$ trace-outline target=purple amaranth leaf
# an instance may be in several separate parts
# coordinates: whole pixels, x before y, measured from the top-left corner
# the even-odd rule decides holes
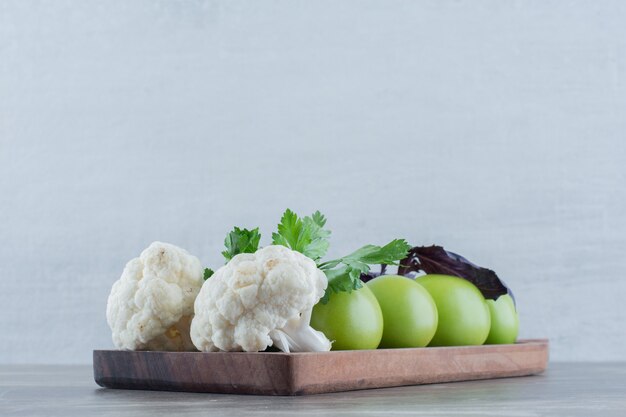
[[[486,299],[496,299],[501,295],[508,294],[513,298],[512,292],[497,275],[493,270],[481,267],[474,264],[465,258],[455,253],[447,251],[442,247],[434,245],[432,246],[417,246],[410,249],[406,258],[401,261],[397,271],[399,275],[411,276],[418,272],[422,271],[428,274],[442,274],[456,276],[467,280],[475,285],[481,292]]]
[[[360,277],[361,281],[365,282],[365,283],[378,277],[382,275],[386,275],[387,273],[387,265],[385,264],[381,264],[380,267],[380,271],[378,272],[370,271],[367,273],[362,273]]]

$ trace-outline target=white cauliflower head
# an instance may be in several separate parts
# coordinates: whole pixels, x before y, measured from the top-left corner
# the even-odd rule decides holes
[[[166,243],[154,242],[139,255],[141,256],[128,262],[119,280],[114,283],[107,304],[107,321],[112,331],[113,342],[117,348],[135,350],[156,350],[179,351],[195,350],[189,336],[189,329],[193,311],[193,303],[203,283],[203,269],[199,259],[179,247]]]
[[[267,246],[252,254],[246,253],[237,255],[205,282],[195,302],[195,315],[191,324],[191,340],[200,351],[261,351],[274,344],[283,351],[330,351],[331,343],[322,333],[311,328],[309,324],[312,308],[323,295],[327,285],[327,280],[323,272],[318,269],[314,261],[300,253],[282,246]]]

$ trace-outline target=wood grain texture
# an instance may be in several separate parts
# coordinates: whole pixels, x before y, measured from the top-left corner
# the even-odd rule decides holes
[[[548,358],[548,340],[525,340],[513,345],[498,345],[350,351],[298,353],[263,352],[255,353],[231,352],[208,353],[188,352],[142,352],[99,350],[94,351],[94,380],[101,386],[111,388],[272,395],[301,395],[375,388],[530,375],[540,373],[546,369]]]

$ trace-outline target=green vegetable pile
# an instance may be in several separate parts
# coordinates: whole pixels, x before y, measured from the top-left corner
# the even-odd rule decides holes
[[[485,343],[515,343],[518,331],[518,317],[512,293],[492,270],[475,265],[463,257],[438,246],[410,246],[405,239],[395,239],[382,246],[367,244],[338,259],[324,260],[329,248],[331,232],[326,227],[326,217],[318,211],[308,216],[300,217],[288,208],[282,216],[270,244],[284,246],[300,253],[313,260],[329,281],[324,295],[313,309],[310,326],[322,332],[332,341],[332,350],[464,345],[479,345]],[[261,242],[259,228],[249,229],[235,226],[224,239],[225,249],[222,253],[226,262],[243,253],[256,253]],[[204,279],[209,279],[215,271],[205,268]],[[390,266],[397,267],[397,274],[388,273]],[[380,272],[371,271],[374,265],[380,265]]]

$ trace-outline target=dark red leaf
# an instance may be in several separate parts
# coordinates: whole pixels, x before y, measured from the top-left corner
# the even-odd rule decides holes
[[[475,285],[481,292],[486,299],[497,299],[500,295],[509,294],[513,297],[512,293],[500,279],[494,271],[475,265],[460,255],[447,251],[442,246],[429,246],[413,247],[409,252],[406,258],[400,262],[398,269],[398,274],[408,276],[415,275],[415,273],[422,271],[428,274],[442,274],[456,276],[466,279]]]
[[[371,271],[371,270],[367,273],[362,273],[360,277],[361,281],[365,282],[365,283],[379,276],[388,274],[387,273],[387,269],[388,265],[382,264],[380,266],[380,270],[379,272]]]

